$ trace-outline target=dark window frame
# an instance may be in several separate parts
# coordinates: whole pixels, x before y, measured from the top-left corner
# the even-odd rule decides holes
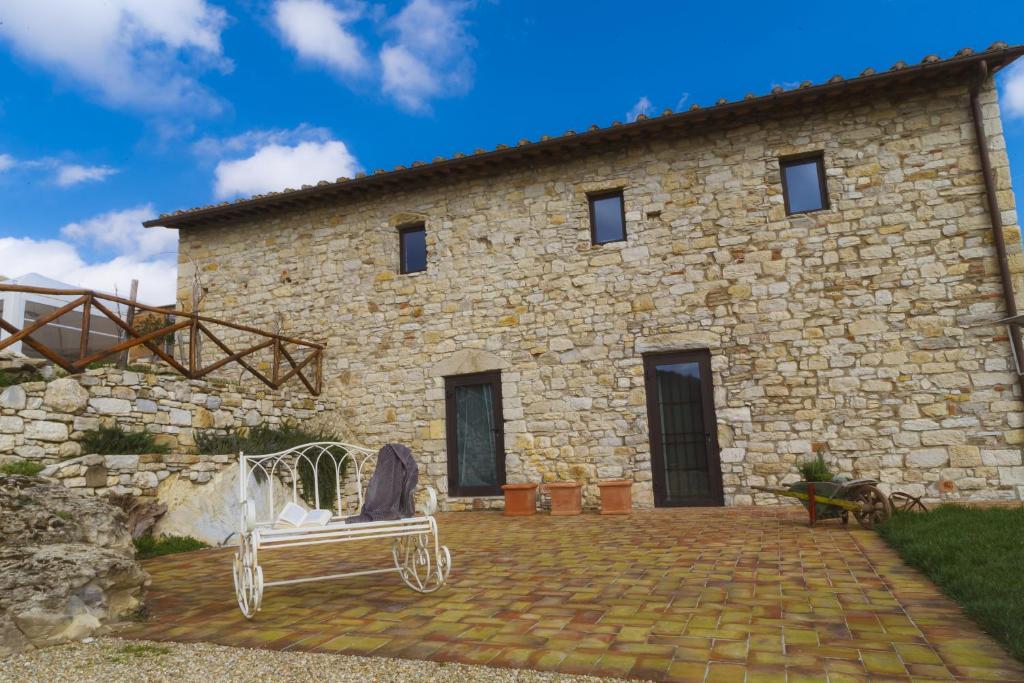
[[[779,157],[779,167],[786,215],[797,215],[827,210],[830,208],[830,202],[824,163],[824,150]],[[819,208],[799,211],[792,211],[790,207],[789,190],[786,178],[786,168],[791,165],[805,163],[811,160],[815,161],[819,184],[819,190],[823,205]]]
[[[590,222],[590,233],[592,245],[601,245],[627,241],[628,237],[625,213],[624,188],[587,193]],[[601,242],[597,241],[597,229],[595,217],[595,201],[605,199],[618,196],[620,205],[622,225],[622,236],[620,239],[608,240]]]
[[[403,226],[399,228],[400,274],[413,274],[427,271],[428,263],[429,251],[426,244],[426,224],[424,222]],[[424,265],[422,269],[409,271],[407,267],[405,242],[408,235],[417,232],[424,232]]]
[[[507,482],[501,375],[501,371],[487,371],[478,373],[449,376],[445,378],[446,453],[448,476],[448,496],[453,497],[483,497],[504,495],[501,486]],[[492,384],[493,399],[496,468],[497,482],[494,487],[480,486],[460,486],[458,475],[457,418],[454,397],[456,387],[477,385]]]

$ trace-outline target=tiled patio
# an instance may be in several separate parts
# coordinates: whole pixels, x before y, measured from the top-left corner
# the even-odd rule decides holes
[[[718,508],[644,511],[625,518],[603,516],[508,518],[487,512],[441,514],[442,538],[452,549],[454,567],[448,587],[425,597],[409,590],[392,574],[267,589],[262,613],[248,623],[236,607],[230,577],[231,550],[214,550],[156,559],[146,564],[153,577],[150,620],[124,634],[131,637],[440,660],[645,679],[689,681],[886,681],[977,680],[1024,681],[1024,668],[984,634],[927,580],[906,566],[875,534],[826,522],[812,531],[793,509]],[[289,556],[262,555],[267,580],[383,564],[391,556],[386,541],[287,550]]]

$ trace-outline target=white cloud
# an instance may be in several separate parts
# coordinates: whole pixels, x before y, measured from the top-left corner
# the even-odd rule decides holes
[[[57,184],[62,187],[67,187],[84,182],[95,181],[101,181],[113,174],[118,170],[107,166],[86,166],[75,164],[66,164],[58,167],[55,180]]]
[[[58,240],[35,240],[31,238],[0,237],[0,263],[17,265],[18,272],[3,272],[5,276],[14,277],[34,272],[79,287],[110,293],[118,292],[122,295],[129,293],[132,278],[139,280],[139,301],[153,305],[161,305],[173,303],[176,297],[176,260],[172,258],[144,260],[126,256],[118,256],[110,260],[94,263],[87,263],[72,244]]]
[[[170,3],[147,0],[107,0],[103,2],[83,2],[79,0],[48,0],[44,5],[37,0],[6,0],[3,4],[3,23],[0,40],[7,40],[17,55],[52,72],[59,78],[94,93],[108,105],[166,112],[168,108],[188,107],[191,112],[217,110],[220,106],[216,97],[196,81],[196,75],[211,67],[226,71],[232,64],[223,56],[220,35],[227,21],[226,11],[203,0],[176,0]]]
[[[139,299],[146,303],[161,305],[175,302],[177,264],[176,231],[163,228],[143,229],[141,221],[156,215],[152,205],[147,204],[123,210],[107,212],[82,221],[65,225],[60,232],[65,239],[44,239],[0,237],[0,274],[13,277],[33,272],[76,286],[125,295],[129,292],[132,278],[139,280]]]
[[[104,213],[82,221],[67,224],[61,230],[61,235],[72,241],[89,245],[95,249],[111,249],[124,255],[142,259],[158,256],[166,257],[177,255],[177,231],[165,228],[144,228],[140,223],[155,216],[156,212],[150,203],[136,207]]]
[[[347,29],[348,25],[361,17],[363,7],[354,4],[342,9],[323,0],[279,0],[274,7],[274,21],[284,41],[302,58],[315,63],[323,64],[341,76],[352,76],[365,74],[371,65],[365,56],[362,41]]]
[[[649,110],[653,107],[652,103],[647,96],[641,96],[639,100],[634,105],[626,114],[627,122],[633,122],[641,115],[648,115]]]
[[[384,81],[383,85],[384,91],[391,94],[399,104],[410,110],[425,110],[427,100],[436,96],[442,90],[438,79],[429,66],[415,56],[404,46],[385,46],[380,53]]]
[[[314,184],[322,179],[332,181],[338,177],[345,176],[352,177],[359,169],[359,165],[344,143],[335,139],[321,142],[311,141],[300,142],[293,146],[272,143],[261,147],[248,158],[220,161],[215,168],[215,193],[218,198],[246,195],[299,187],[304,184]]]
[[[326,142],[332,139],[332,132],[326,128],[313,126],[307,123],[303,123],[293,129],[251,130],[228,138],[204,137],[193,144],[192,150],[201,157],[217,159],[228,156],[237,156],[251,153],[262,147],[273,144],[284,145],[294,145],[300,142]]]
[[[1002,77],[1002,89],[1001,104],[1004,111],[1008,117],[1013,118],[1024,117],[1024,61],[1017,61],[1007,68]]]
[[[403,107],[412,111],[429,111],[429,100],[442,96],[461,94],[471,88],[474,65],[467,52],[476,42],[467,32],[462,16],[471,3],[442,0],[412,0],[390,22],[390,28],[397,33],[396,39],[385,44],[380,51],[383,91],[392,97]]]
[[[80,183],[102,181],[119,170],[108,166],[90,166],[72,163],[65,163],[61,159],[53,157],[44,157],[36,159],[18,160],[7,154],[0,154],[0,172],[9,171],[30,174],[46,174],[51,182],[62,188],[70,187]]]

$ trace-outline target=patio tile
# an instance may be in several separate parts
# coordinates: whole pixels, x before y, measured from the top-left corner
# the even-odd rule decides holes
[[[919,573],[908,567],[873,533],[825,523],[809,530],[798,510],[788,507],[638,511],[628,518],[603,516],[506,518],[492,512],[440,514],[442,537],[452,550],[454,569],[448,586],[434,594],[419,595],[406,588],[394,574],[267,588],[263,611],[248,622],[237,611],[230,579],[230,550],[212,550],[158,558],[144,563],[154,580],[149,594],[150,620],[130,626],[123,635],[157,640],[206,641],[238,646],[364,654],[667,681],[787,681],[1024,681],[1024,670]],[[385,566],[391,551],[385,541],[301,548],[288,555],[262,554],[267,581]]]

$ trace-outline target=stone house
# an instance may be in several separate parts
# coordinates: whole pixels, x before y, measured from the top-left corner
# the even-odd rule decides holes
[[[323,391],[339,405],[344,432],[360,443],[408,442],[421,462],[421,476],[442,491],[449,509],[499,505],[502,482],[581,479],[592,503],[598,479],[632,478],[636,505],[774,503],[749,487],[795,481],[797,464],[819,452],[840,471],[933,498],[1023,498],[1024,418],[1018,374],[1019,334],[995,322],[1016,310],[1014,287],[1024,263],[992,74],[1024,53],[1024,47],[996,46],[925,61],[740,100],[498,148],[161,216],[145,224],[179,229],[179,303],[187,305],[197,271],[207,291],[202,312],[265,327],[327,343]]]

